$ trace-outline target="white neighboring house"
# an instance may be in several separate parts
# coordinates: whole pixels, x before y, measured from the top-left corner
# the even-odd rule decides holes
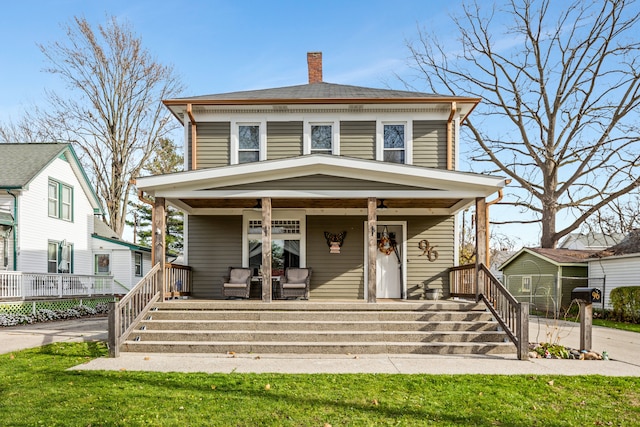
[[[640,230],[634,230],[621,242],[593,255],[588,260],[588,274],[591,286],[603,289],[605,308],[611,309],[610,294],[612,290],[618,287],[635,286],[640,286]]]
[[[89,275],[94,273],[91,235],[94,227],[93,216],[104,214],[100,203],[73,149],[70,144],[44,143],[33,144],[25,143],[1,143],[0,148],[0,270],[19,271],[33,273],[67,273]]]
[[[558,249],[585,250],[603,250],[619,243],[625,238],[625,235],[621,233],[614,233],[610,235],[602,233],[589,233],[585,234],[581,233],[571,233],[564,238],[558,245]]]
[[[147,273],[152,267],[151,252],[150,248],[134,244],[121,240],[115,232],[99,219],[95,217],[94,222],[94,231],[92,235],[92,246],[94,257],[94,274],[99,275],[113,275],[115,283],[129,290],[139,282]]]

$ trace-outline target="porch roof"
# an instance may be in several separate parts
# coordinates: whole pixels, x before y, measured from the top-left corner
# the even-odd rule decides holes
[[[505,186],[505,178],[484,175],[328,155],[316,154],[298,157],[138,178],[137,187],[151,196],[164,197],[168,202],[191,214],[206,213],[213,209],[224,210],[254,208],[257,198],[272,197],[272,208],[339,209],[366,209],[366,198],[373,197],[386,200],[384,204],[390,209],[386,213],[407,213],[407,209],[430,209],[431,214],[451,214],[469,205],[478,197],[487,197]]]

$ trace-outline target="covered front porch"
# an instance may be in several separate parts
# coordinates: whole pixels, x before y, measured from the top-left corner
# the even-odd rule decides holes
[[[474,204],[478,212],[477,230],[480,260],[484,255],[487,236],[483,218],[486,213],[485,198],[504,187],[504,179],[481,175],[323,155],[312,155],[295,158],[229,166],[139,179],[138,189],[154,197],[154,260],[162,262],[164,234],[164,211],[169,204],[185,211],[185,260],[192,270],[192,296],[198,298],[221,299],[223,278],[231,267],[251,268],[262,301],[269,302],[274,298],[273,288],[288,267],[312,268],[309,296],[310,300],[361,300],[374,303],[378,298],[423,299],[427,290],[437,290],[443,298],[450,295],[449,269],[455,265],[458,251],[456,213]]]

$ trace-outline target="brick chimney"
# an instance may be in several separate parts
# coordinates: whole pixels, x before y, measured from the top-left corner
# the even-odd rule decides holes
[[[309,84],[321,83],[323,81],[322,70],[322,52],[308,52],[307,54],[308,72]]]

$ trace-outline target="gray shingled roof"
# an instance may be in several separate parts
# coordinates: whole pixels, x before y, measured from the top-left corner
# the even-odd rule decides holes
[[[599,252],[592,256],[593,257],[601,258],[611,256],[615,256],[633,254],[640,253],[640,230],[633,230],[627,235],[623,241],[617,244]]]
[[[372,99],[415,98],[445,98],[450,99],[455,97],[417,92],[371,88],[356,86],[335,84],[322,82],[318,83],[266,89],[215,94],[174,99],[170,101],[192,101],[255,100],[288,99]]]
[[[12,187],[21,188],[28,184],[48,163],[54,159],[66,148],[68,144],[52,143],[0,143],[0,187]]]
[[[103,237],[111,239],[121,240],[119,235],[112,229],[100,219],[94,216],[93,220],[94,228],[94,234]]]

